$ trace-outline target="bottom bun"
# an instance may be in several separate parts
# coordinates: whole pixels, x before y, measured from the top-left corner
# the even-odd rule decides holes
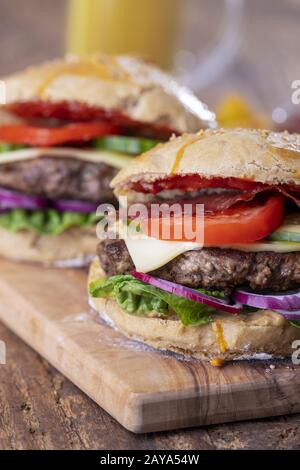
[[[16,261],[36,263],[51,267],[82,267],[88,265],[94,256],[98,240],[95,233],[95,228],[91,228],[73,227],[58,235],[42,235],[29,231],[21,231],[14,233],[0,227],[0,256]]]
[[[210,360],[216,365],[221,365],[223,361],[249,359],[265,359],[291,357],[293,350],[292,344],[296,340],[300,340],[300,329],[293,327],[283,316],[268,310],[262,310],[245,315],[234,316],[227,314],[219,313],[213,316],[214,322],[203,326],[185,326],[177,319],[164,319],[156,317],[143,317],[131,315],[125,312],[112,299],[96,298],[90,298],[90,304],[100,315],[106,321],[114,326],[128,337],[138,340],[158,349],[175,352],[190,357],[203,360]],[[90,267],[89,283],[105,276],[96,258]]]

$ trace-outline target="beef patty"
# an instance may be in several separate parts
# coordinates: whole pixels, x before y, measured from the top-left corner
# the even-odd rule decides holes
[[[247,285],[254,289],[270,289],[278,291],[282,291],[297,287],[300,283],[300,252],[290,253],[258,252],[244,252],[236,250],[215,248],[205,248],[201,250],[188,252],[179,256],[161,268],[150,273],[157,277],[180,284],[195,288],[217,289],[226,290],[242,285]],[[135,269],[124,240],[104,240],[98,246],[98,254],[102,268],[108,276],[129,273]]]
[[[27,194],[45,197],[51,199],[79,199],[84,201],[99,202],[103,202],[114,201],[113,193],[109,186],[112,179],[116,174],[118,170],[102,162],[97,163],[87,162],[78,159],[45,156],[35,159],[21,162],[2,165],[0,173],[0,186],[17,191],[23,192]]]

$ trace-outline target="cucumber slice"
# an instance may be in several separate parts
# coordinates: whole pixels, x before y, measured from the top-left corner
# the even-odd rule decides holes
[[[285,219],[283,225],[280,227],[270,235],[269,235],[268,239],[274,241],[298,242],[300,242],[300,214],[289,214]]]
[[[270,252],[281,253],[300,252],[300,243],[296,242],[280,241],[275,241],[261,240],[263,241],[253,243],[245,244],[239,244],[222,246],[222,248],[233,249],[248,252]]]
[[[268,238],[273,241],[281,241],[296,242],[300,242],[300,224],[295,231],[294,226],[285,226],[284,229],[282,228],[272,233]]]
[[[97,139],[94,141],[94,145],[97,149],[106,150],[117,152],[130,155],[138,155],[147,151],[155,147],[159,142],[159,141],[152,139],[138,138],[122,136],[106,136]]]

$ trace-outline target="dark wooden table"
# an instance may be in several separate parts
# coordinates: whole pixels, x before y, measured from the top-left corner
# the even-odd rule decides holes
[[[300,415],[213,426],[195,429],[136,436],[126,431],[107,414],[25,344],[0,324],[0,339],[6,342],[7,350],[7,364],[0,366],[0,449],[167,449],[300,449]],[[213,88],[204,91],[204,97],[211,105],[226,90],[239,88],[251,94],[260,105],[265,104],[267,110],[289,97],[289,80],[300,78],[297,74],[299,45],[299,25],[300,15],[296,0],[254,0],[247,3],[249,21],[246,28],[256,25],[261,30],[263,25],[265,41],[257,34],[249,34],[249,44],[243,45],[243,53],[233,68],[220,83],[216,83]],[[64,5],[63,0],[1,0],[0,9],[0,74],[9,73],[31,63],[37,63],[45,58],[60,55],[63,41]],[[271,34],[275,35],[269,40],[275,44],[273,48],[265,50],[267,38]],[[268,91],[272,85],[268,80],[273,77],[274,96]],[[265,18],[254,9],[261,5]],[[259,58],[254,70],[253,59],[255,52]],[[285,2],[289,8],[288,12],[283,9]],[[266,70],[273,71],[266,79]],[[278,61],[277,57],[282,58],[283,68]]]
[[[193,449],[300,449],[300,415],[238,423],[147,435],[135,435],[125,430],[112,418],[59,373],[44,360],[4,327],[0,324],[0,338],[7,343],[7,366],[0,366],[1,385],[0,390],[0,449],[137,449],[181,450]]]

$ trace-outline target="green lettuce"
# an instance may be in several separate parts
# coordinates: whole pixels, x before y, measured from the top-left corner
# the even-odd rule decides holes
[[[217,311],[213,308],[169,293],[148,284],[142,282],[130,275],[117,275],[107,279],[103,279],[92,282],[89,287],[89,292],[92,297],[96,297],[110,298],[114,299],[121,308],[128,313],[134,315],[149,316],[153,312],[157,313],[163,318],[167,318],[172,315],[176,314],[185,326],[189,325],[194,326],[204,325],[213,321],[212,316]],[[217,298],[225,298],[225,293],[218,291],[206,291],[198,288],[198,291]],[[242,313],[245,315],[257,311],[257,308],[244,306]],[[290,321],[290,324],[297,328],[300,328],[300,321]]]
[[[4,153],[14,151],[20,150],[24,148],[26,148],[27,147],[21,144],[12,144],[4,142],[0,142],[0,153]]]
[[[214,308],[171,294],[153,286],[144,283],[136,279],[130,275],[118,275],[109,278],[95,281],[90,284],[89,289],[91,297],[101,297],[114,299],[121,308],[128,313],[134,315],[148,315],[152,312],[157,312],[163,319],[176,314],[184,325],[194,325],[192,326],[203,325],[212,322],[211,314],[215,312]],[[224,294],[219,292],[205,292],[209,295],[213,295],[217,297],[224,297]]]
[[[0,227],[15,233],[24,230],[30,230],[40,234],[57,235],[72,227],[91,227],[99,221],[99,217],[95,213],[87,214],[72,212],[60,212],[54,209],[35,211],[29,211],[21,209],[15,209],[6,213],[0,214]]]

